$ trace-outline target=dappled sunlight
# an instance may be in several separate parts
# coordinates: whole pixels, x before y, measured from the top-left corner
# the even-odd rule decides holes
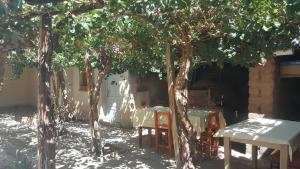
[[[230,139],[230,141],[234,141],[242,143],[247,143],[261,146],[265,146],[270,148],[283,150],[281,145],[287,146],[287,150],[289,155],[289,158],[292,159],[293,153],[300,145],[300,124],[299,122],[284,120],[275,119],[259,118],[252,119],[248,119],[239,123],[232,125],[228,126],[225,128],[217,132],[214,136],[217,137],[226,137]]]
[[[250,153],[241,153],[235,150],[233,150],[231,151],[231,155],[232,157],[241,158],[245,158],[251,160],[252,158],[252,154]],[[219,157],[220,159],[224,159],[224,148],[225,147],[221,146],[219,148]]]
[[[90,146],[90,128],[88,124],[76,122],[68,122],[70,123],[65,123],[66,133],[60,136],[57,141],[56,154],[56,168],[61,169],[81,169],[112,168],[175,168],[175,163],[174,159],[170,159],[165,151],[159,154],[155,153],[154,147],[146,145],[142,149],[138,148],[137,138],[138,134],[136,130],[118,128],[118,127],[102,125],[101,129],[102,135],[103,154],[101,157],[95,158],[91,155]],[[0,139],[6,139],[1,142],[11,143],[11,147],[5,147],[5,149],[11,149],[14,153],[17,150],[30,161],[36,164],[36,145],[37,143],[35,127],[20,123],[14,120],[13,116],[1,114],[0,123]]]
[[[115,120],[117,112],[117,104],[118,103],[114,102],[110,105],[108,105],[109,109],[107,113],[107,115],[106,113],[102,120],[105,122],[111,123],[112,122]]]
[[[226,127],[225,130],[222,130],[221,133],[219,131],[216,135],[220,136],[224,136],[229,135],[238,136],[239,138],[246,139],[257,140],[258,138],[267,140],[271,138],[284,142],[285,140],[291,133],[286,131],[285,129],[288,128],[293,127],[288,123],[284,123],[284,120],[272,119],[260,118],[256,118],[254,119],[249,119],[248,118],[247,123],[239,123]]]
[[[260,118],[255,118],[257,119],[249,119],[248,121],[254,125],[248,126],[243,126],[245,125],[239,126],[237,126],[237,127],[233,129],[234,135],[241,133],[246,133],[249,135],[253,136],[253,140],[258,139],[256,138],[260,135],[258,134],[264,134],[271,131],[274,127],[279,125],[283,123],[282,122],[277,120]]]

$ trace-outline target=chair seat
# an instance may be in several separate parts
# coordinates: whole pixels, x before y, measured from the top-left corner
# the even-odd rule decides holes
[[[300,151],[298,150],[294,152],[293,156],[293,160],[291,162],[289,159],[288,163],[288,166],[294,168],[300,169]],[[279,164],[280,158],[280,151],[277,151],[277,152],[271,155],[271,166],[272,168],[272,163],[274,163]]]

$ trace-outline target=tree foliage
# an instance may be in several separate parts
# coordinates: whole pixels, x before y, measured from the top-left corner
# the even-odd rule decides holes
[[[119,12],[123,14],[149,24],[156,30],[152,32],[152,37],[157,37],[159,41],[172,41],[174,45],[185,43],[180,34],[184,27],[188,27],[190,31],[191,42],[194,47],[194,64],[199,63],[206,63],[217,62],[221,64],[225,62],[247,66],[251,66],[259,61],[261,56],[268,57],[273,57],[274,50],[280,50],[299,46],[299,21],[297,21],[299,17],[299,1],[290,1],[278,0],[274,1],[264,0],[255,0],[249,1],[245,0],[233,1],[225,1],[221,0],[215,1],[208,0],[172,1],[159,0],[153,1],[129,1],[114,1],[110,3]]]

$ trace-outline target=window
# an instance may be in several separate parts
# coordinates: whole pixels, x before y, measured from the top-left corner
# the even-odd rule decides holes
[[[82,91],[87,91],[88,90],[87,77],[87,72],[85,71],[80,71],[79,74],[79,90]]]

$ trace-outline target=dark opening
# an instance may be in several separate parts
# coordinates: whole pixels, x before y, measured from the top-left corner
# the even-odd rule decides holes
[[[280,86],[279,97],[280,95],[279,102],[279,114],[280,118],[288,120],[299,121],[300,121],[300,78],[298,77],[294,78],[285,78],[280,80]]]
[[[239,66],[234,66],[230,64],[225,64],[223,68],[221,68],[215,65],[203,66],[199,68],[192,72],[191,76],[191,80],[190,84],[189,89],[193,90],[197,89],[210,88],[212,89],[212,99],[215,103],[215,105],[219,107],[223,113],[224,117],[226,121],[226,125],[231,125],[229,124],[235,123],[247,118],[248,112],[248,90],[249,72],[248,68],[246,68]],[[242,153],[245,153],[246,149],[246,145],[234,142],[232,144],[232,149],[233,149]],[[220,145],[223,145],[222,139],[221,141]]]
[[[227,125],[237,122],[247,117],[248,109],[248,86],[249,74],[248,69],[240,66],[234,66],[230,64],[225,64],[223,68],[221,68],[215,65],[205,66],[200,67],[191,73],[191,80],[189,88],[192,90],[199,89],[207,88],[211,88],[212,99],[216,106],[219,106],[223,114],[226,121]]]
[[[278,59],[280,63],[281,69],[281,76],[279,84],[278,112],[278,118],[295,121],[300,121],[300,50],[295,50],[294,54],[292,55],[286,56],[282,56]],[[285,72],[283,72],[283,67],[285,68]]]

